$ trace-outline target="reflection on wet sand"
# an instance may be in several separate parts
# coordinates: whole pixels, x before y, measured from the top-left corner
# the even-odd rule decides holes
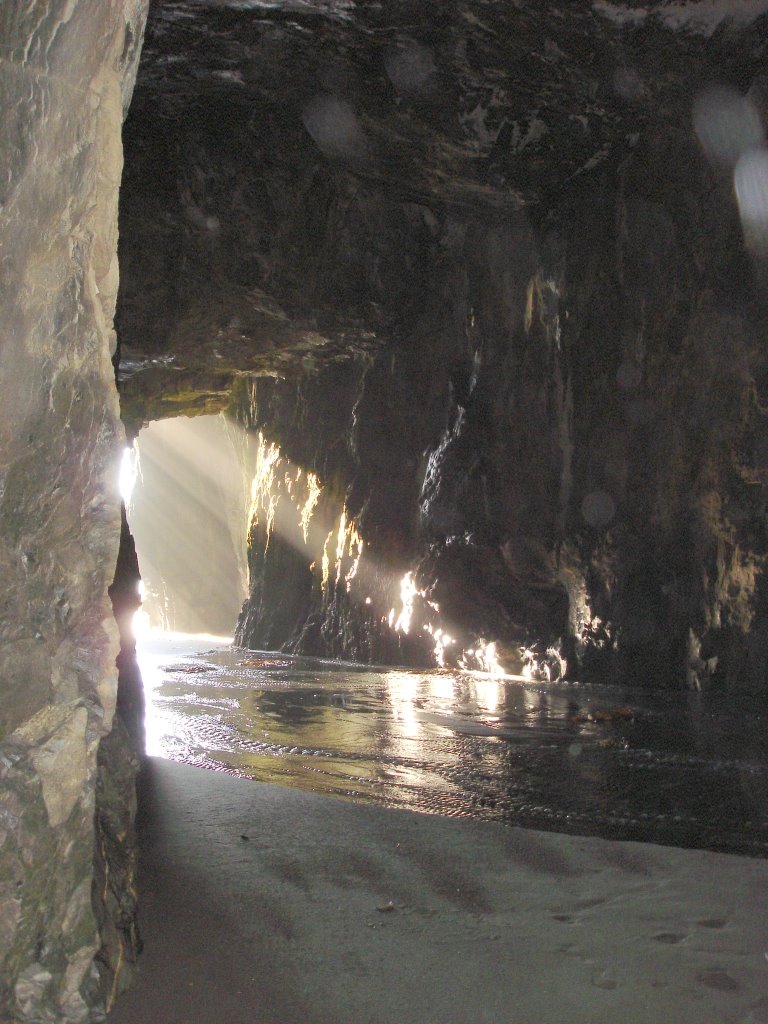
[[[233,649],[225,639],[153,633],[139,643],[139,659],[148,699],[147,752],[180,761],[322,793],[374,801],[434,813],[492,819],[530,827],[768,855],[768,738],[763,727],[765,709],[689,694],[537,683],[462,672],[424,672],[376,669]]]

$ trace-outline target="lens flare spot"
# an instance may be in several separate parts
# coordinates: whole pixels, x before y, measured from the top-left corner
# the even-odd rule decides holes
[[[702,92],[695,101],[693,113],[694,128],[704,151],[712,163],[723,168],[731,169],[735,167],[741,156],[750,149],[761,145],[764,140],[763,130],[760,114],[750,100],[732,87],[712,86]]]
[[[763,256],[768,254],[768,148],[761,148],[745,152],[739,160],[734,173],[734,185],[747,246],[758,255]]]

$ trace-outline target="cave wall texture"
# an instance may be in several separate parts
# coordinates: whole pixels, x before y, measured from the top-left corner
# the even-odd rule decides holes
[[[117,201],[122,166],[121,123],[132,91],[146,14],[146,0],[31,0],[0,5],[0,574],[0,1012],[2,1021],[98,1021],[128,975],[122,964],[135,958],[132,881],[133,861],[129,833],[135,763],[121,728],[115,727],[117,634],[107,594],[118,552],[120,508],[115,478],[123,435],[111,359],[115,344],[113,321],[117,290]]]
[[[220,5],[206,8],[165,0],[150,18],[139,87],[127,126],[120,323],[124,412],[133,428],[154,417],[226,410],[281,451],[272,485],[284,518],[273,527],[269,500],[255,510],[249,538],[251,591],[236,632],[242,644],[384,661],[430,663],[437,649],[446,663],[488,664],[479,641],[493,642],[504,666],[653,685],[763,688],[766,681],[765,156],[766,8],[697,3],[415,4]],[[313,506],[314,541],[297,519],[310,494],[284,474],[315,473],[324,490]],[[403,629],[401,584],[410,572],[410,631]],[[763,196],[751,220],[743,180]]]
[[[257,478],[248,539],[252,589],[237,626],[240,642],[375,661],[485,665],[490,641],[506,667],[670,686],[766,687],[766,579],[768,199],[767,109],[768,4],[670,0],[527,3],[317,0],[157,0],[152,7],[138,85],[124,137],[127,161],[121,197],[121,289],[117,315],[122,413],[130,433],[154,418],[224,410],[252,433]],[[128,978],[136,949],[131,815],[141,712],[131,692],[119,699],[114,666],[117,636],[107,597],[121,535],[116,468],[122,433],[113,376],[120,126],[132,92],[147,0],[27,0],[0,4],[0,568],[4,585],[0,631],[0,1018],[18,1021],[98,1021]],[[115,602],[130,610],[136,562],[125,528]]]

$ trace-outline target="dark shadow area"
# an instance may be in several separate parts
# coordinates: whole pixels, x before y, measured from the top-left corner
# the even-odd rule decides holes
[[[741,950],[762,948],[768,862],[706,853],[514,830],[490,823],[451,820],[338,801],[150,758],[141,777],[142,925],[146,946],[138,982],[109,1015],[110,1024],[408,1024],[453,1024],[581,1020],[654,1024],[661,1020],[748,1020],[753,1007],[761,1008],[763,967]]]

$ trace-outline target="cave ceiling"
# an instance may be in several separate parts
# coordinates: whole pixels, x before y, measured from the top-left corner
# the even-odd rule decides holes
[[[658,131],[690,120],[693,97],[715,82],[746,92],[766,64],[768,5],[760,0],[692,0],[612,3],[605,0],[570,0],[558,3],[486,0],[354,2],[350,0],[158,0],[151,8],[135,96],[124,134],[126,161],[121,203],[121,297],[118,313],[124,414],[129,425],[176,412],[215,411],[228,404],[233,380],[250,375],[290,377],[320,364],[376,351],[402,334],[402,318],[418,299],[424,265],[449,257],[455,224],[471,220],[491,223],[523,215],[541,231],[576,193],[600,188],[620,167],[650,124]]]

